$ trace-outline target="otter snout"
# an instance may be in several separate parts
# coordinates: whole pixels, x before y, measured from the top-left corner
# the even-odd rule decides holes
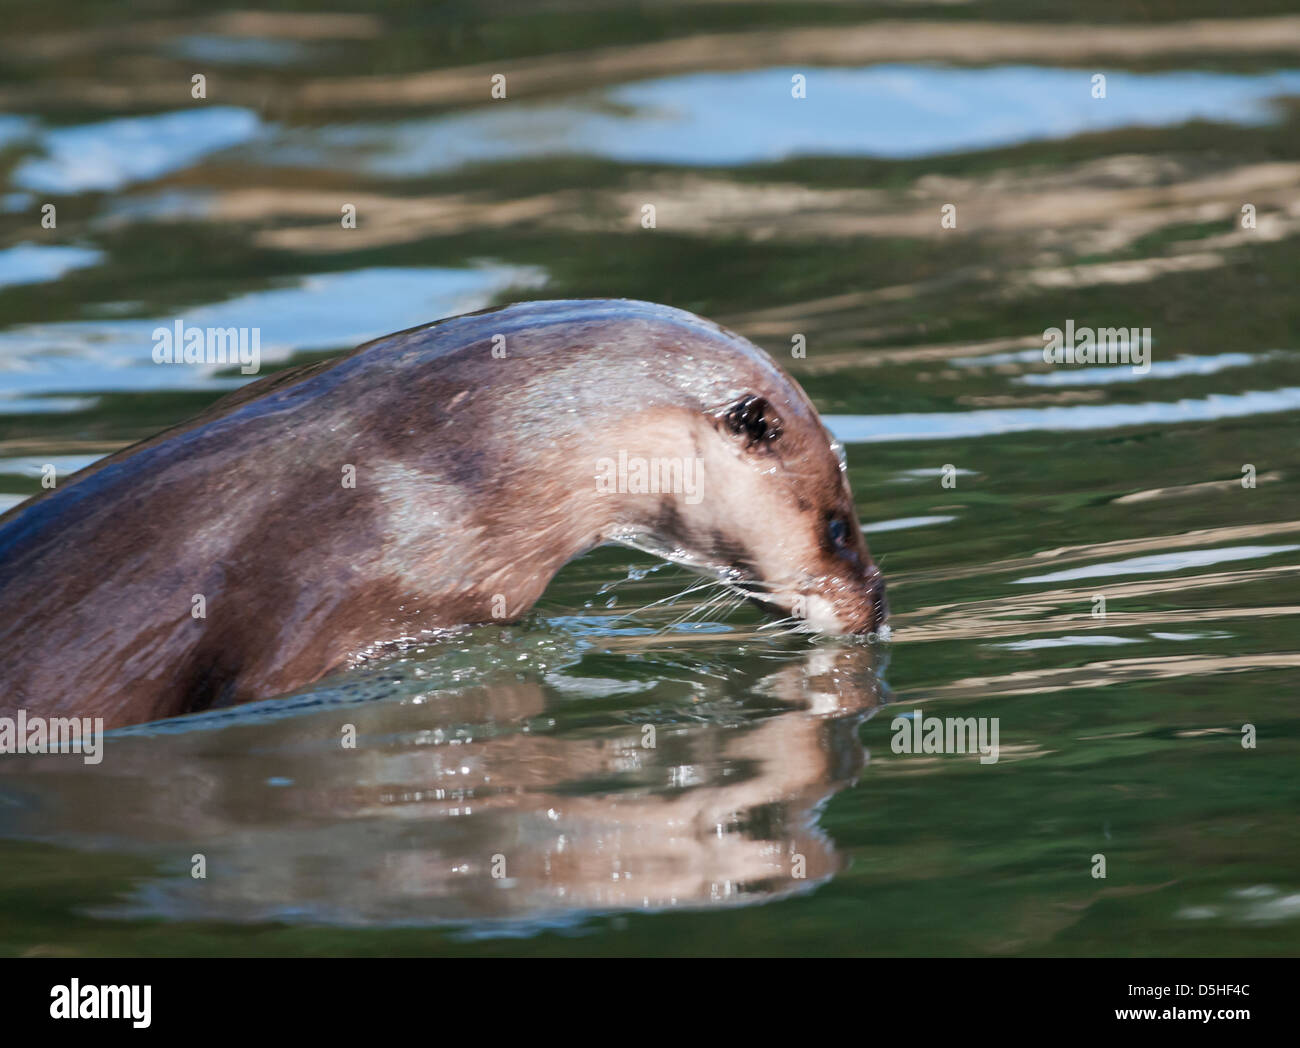
[[[807,596],[807,624],[813,631],[835,635],[859,635],[877,632],[886,622],[889,611],[884,578],[877,567],[871,565],[864,570],[851,575],[823,576]]]
[[[888,617],[889,610],[884,577],[878,568],[873,564],[866,569],[860,588],[856,611],[851,627],[846,632],[858,635],[876,632],[884,625]]]

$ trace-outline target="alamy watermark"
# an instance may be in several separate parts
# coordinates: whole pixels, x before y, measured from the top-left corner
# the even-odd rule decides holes
[[[890,747],[895,754],[955,754],[980,753],[980,764],[996,764],[999,757],[999,718],[924,717],[919,708],[908,714],[900,714],[891,721],[891,730],[895,733]]]
[[[0,717],[0,754],[46,754],[69,753],[81,754],[85,764],[99,764],[102,760],[103,718],[47,718],[39,716],[28,717],[26,709],[19,709],[14,717]]]
[[[242,373],[246,375],[256,374],[260,368],[260,327],[198,327],[185,324],[181,318],[177,318],[172,327],[157,327],[152,333],[154,362],[160,364],[238,364]]]
[[[52,1019],[130,1019],[134,1029],[148,1028],[151,1023],[151,985],[115,985],[81,984],[79,979],[73,978],[69,983],[52,986],[49,1013]]]
[[[649,494],[670,493],[681,494],[688,505],[698,505],[703,499],[703,461],[697,458],[651,457],[630,456],[625,450],[620,450],[616,458],[604,457],[596,459],[596,491],[602,494]]]
[[[1043,334],[1044,345],[1043,360],[1049,364],[1130,364],[1135,374],[1145,374],[1150,370],[1151,352],[1151,328],[1106,328],[1076,327],[1073,319],[1068,319],[1064,330],[1054,327],[1046,329]]]

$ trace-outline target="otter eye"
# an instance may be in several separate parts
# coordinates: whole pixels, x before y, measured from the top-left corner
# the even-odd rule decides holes
[[[726,424],[732,433],[745,438],[750,445],[774,441],[781,435],[781,424],[779,418],[768,401],[758,396],[749,396],[742,399],[728,409],[724,417]]]
[[[847,521],[840,517],[834,517],[829,521],[828,531],[831,542],[838,549],[848,546],[850,531]]]

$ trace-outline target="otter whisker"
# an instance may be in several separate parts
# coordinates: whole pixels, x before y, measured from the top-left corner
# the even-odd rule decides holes
[[[719,584],[717,580],[708,578],[702,578],[696,580],[686,588],[671,595],[651,602],[639,608],[626,612],[610,621],[616,623],[659,607],[670,607],[684,598],[710,589]]]
[[[758,630],[774,630],[773,637],[786,637],[813,632],[806,619],[791,615],[759,626]]]
[[[675,629],[693,618],[701,619],[711,611],[718,608],[726,607],[726,603],[734,596],[731,591],[724,588],[718,593],[709,599],[694,606],[678,619],[662,628],[660,632],[665,632]],[[723,612],[723,617],[735,610],[736,604]]]
[[[716,603],[719,598],[715,596],[709,600],[693,606],[676,619],[662,627],[658,632],[662,634],[673,631],[698,615],[702,616],[711,607]]]

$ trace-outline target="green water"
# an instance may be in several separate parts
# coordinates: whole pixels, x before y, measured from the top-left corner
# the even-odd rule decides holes
[[[669,303],[718,319],[763,345],[799,379],[847,447],[858,511],[890,588],[892,638],[876,645],[779,634],[756,610],[709,603],[684,571],[633,551],[604,548],[566,567],[526,622],[448,637],[278,701],[116,733],[98,766],[63,757],[0,757],[0,951],[11,954],[489,954],[1294,955],[1300,936],[1300,651],[1294,638],[1300,607],[1300,355],[1300,114],[1296,48],[1195,50],[1133,58],[963,60],[972,80],[946,81],[945,52],[897,69],[899,90],[809,75],[808,121],[783,111],[799,56],[772,53],[772,98],[738,103],[730,64],[702,59],[664,72],[725,78],[662,86],[664,105],[696,116],[665,138],[619,91],[656,75],[628,59],[579,84],[583,51],[788,28],[836,33],[869,17],[851,4],[738,4],[608,9],[600,4],[523,15],[504,7],[375,5],[371,17],[310,36],[295,22],[253,26],[173,3],[133,26],[76,4],[8,15],[0,83],[0,372],[0,495],[6,507],[39,490],[41,463],[69,470],[190,416],[239,380],[232,372],[168,371],[147,360],[155,320],[260,325],[267,371],[440,315],[526,298],[627,296]],[[1094,368],[1076,378],[1032,358],[1045,328],[1075,325],[1151,328],[1152,372]],[[997,718],[999,756],[894,753],[896,716]],[[1243,95],[1229,110],[1097,126],[1089,76],[1099,69],[1148,108]],[[1003,19],[1070,35],[1068,8],[993,3],[884,13],[959,27]],[[980,99],[965,125],[1011,132],[959,150],[909,138],[966,96]],[[397,78],[472,65],[483,101],[402,93]],[[142,116],[145,140],[164,133],[158,113],[182,113],[162,166],[105,121]],[[487,100],[486,72],[526,60],[553,63],[500,104]],[[519,155],[449,160],[442,143],[543,143]],[[320,94],[322,83],[385,76],[373,97]],[[220,123],[189,100],[189,75],[205,68]],[[490,106],[545,104],[548,114],[495,126]],[[607,139],[573,130],[591,115],[632,118]],[[785,131],[813,145],[761,155]],[[1153,72],[1205,77],[1162,84],[1124,78]],[[1088,21],[1131,18],[1122,5],[1102,5]],[[358,203],[357,229],[339,227],[340,203]],[[1078,70],[1077,102],[1050,74]],[[940,205],[953,201],[958,228],[939,229]],[[45,201],[57,204],[57,228],[39,226]],[[641,228],[644,202],[657,204],[657,228]],[[932,118],[904,108],[928,96]],[[1264,2],[1235,16],[1276,15]]]

